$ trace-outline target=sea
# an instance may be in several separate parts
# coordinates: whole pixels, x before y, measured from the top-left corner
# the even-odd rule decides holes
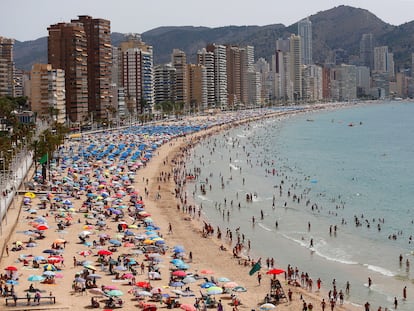
[[[398,310],[414,310],[414,241],[411,241],[414,227],[414,102],[393,101],[389,102],[339,105],[334,108],[305,113],[298,111],[286,116],[262,120],[242,125],[208,138],[195,147],[189,159],[188,173],[200,171],[197,180],[188,183],[187,190],[201,209],[204,219],[215,227],[220,227],[224,239],[228,229],[235,235],[237,229],[246,246],[250,240],[251,250],[244,249],[243,257],[255,259],[261,258],[262,266],[266,271],[266,258],[274,258],[276,268],[286,269],[289,264],[309,274],[315,285],[318,278],[322,280],[322,294],[326,299],[334,281],[338,290],[345,290],[346,282],[350,283],[350,292],[345,297],[346,303],[362,307],[368,301],[374,311],[380,306],[394,310],[394,298],[398,299]],[[403,289],[406,285],[408,298],[403,300]],[[368,278],[372,279],[372,285],[368,287]],[[247,194],[251,197],[251,201],[246,200]]]

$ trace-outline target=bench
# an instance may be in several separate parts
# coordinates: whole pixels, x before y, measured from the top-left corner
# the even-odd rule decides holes
[[[26,297],[12,298],[14,297],[7,297],[6,299],[5,297],[6,306],[9,306],[9,302],[15,302],[15,305],[17,305],[17,302],[21,300],[28,301],[28,298]],[[56,297],[54,296],[44,296],[39,298],[39,302],[42,300],[46,300],[48,299],[51,304],[56,304]],[[36,299],[33,297],[31,297],[30,301],[34,301]]]

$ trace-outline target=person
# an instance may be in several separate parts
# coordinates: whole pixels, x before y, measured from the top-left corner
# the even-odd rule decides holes
[[[365,311],[370,311],[370,306],[369,302],[366,302],[364,306],[365,307]]]
[[[397,309],[398,305],[398,301],[396,297],[394,297],[394,309]]]
[[[36,291],[35,295],[34,302],[37,302],[37,305],[40,305],[40,300],[41,296],[39,291]]]
[[[407,289],[406,285],[403,289],[403,299],[406,300],[407,298]]]
[[[347,281],[346,286],[346,294],[348,294],[349,296],[350,290],[350,285],[349,281]]]
[[[30,305],[31,298],[31,294],[29,290],[26,294],[27,301],[27,305]]]
[[[260,272],[259,271],[257,276],[258,282],[259,286],[261,284],[261,280],[262,276]]]
[[[221,300],[222,299],[220,299],[217,306],[217,311],[223,311],[223,306]]]
[[[372,284],[372,281],[370,277],[368,277],[368,287],[370,288]]]
[[[16,294],[14,292],[12,295],[14,301],[15,307],[17,304],[17,299],[18,299]]]
[[[168,230],[169,235],[171,232],[172,234],[172,227],[171,223],[169,223]]]
[[[325,299],[322,299],[321,305],[322,311],[326,310],[325,309],[326,305]]]

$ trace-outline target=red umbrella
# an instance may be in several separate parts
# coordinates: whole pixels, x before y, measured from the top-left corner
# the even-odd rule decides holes
[[[112,252],[108,250],[99,250],[98,253],[98,255],[112,255]]]
[[[181,270],[178,270],[171,273],[173,274],[171,275],[180,277],[184,277],[188,274],[186,272]]]
[[[135,285],[142,288],[150,288],[151,286],[149,282],[144,281],[140,281],[135,284]]]
[[[38,229],[36,230],[41,230],[41,231],[49,229],[48,228],[48,226],[46,225],[40,225],[36,227]]]
[[[47,258],[47,262],[52,264],[57,263],[63,260],[61,259],[63,258],[56,256],[52,256]]]
[[[280,274],[285,272],[285,270],[281,269],[273,269],[268,271],[267,270],[266,274],[270,274],[275,275]]]
[[[10,271],[17,271],[18,270],[17,267],[13,266],[7,266],[5,269],[5,270]]]

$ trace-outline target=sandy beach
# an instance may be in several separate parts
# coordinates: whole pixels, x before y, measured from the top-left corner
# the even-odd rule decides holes
[[[88,288],[84,291],[74,290],[74,278],[86,269],[81,265],[74,265],[74,257],[77,261],[88,260],[94,268],[87,270],[91,273],[100,275],[95,280],[97,287],[108,286],[121,290],[122,308],[126,310],[138,309],[147,303],[156,305],[158,309],[167,309],[166,300],[168,295],[177,298],[181,304],[194,306],[195,300],[205,294],[206,290],[200,287],[205,278],[217,280],[221,278],[226,278],[245,288],[246,292],[232,292],[212,295],[216,301],[221,300],[225,311],[235,309],[231,295],[233,293],[241,303],[236,309],[245,310],[259,310],[270,290],[271,279],[275,276],[266,274],[267,270],[263,261],[260,273],[262,277],[259,285],[258,272],[250,276],[251,264],[245,265],[245,260],[234,257],[231,251],[234,245],[224,238],[219,240],[215,235],[204,235],[203,230],[204,224],[198,213],[198,207],[188,210],[177,197],[174,169],[184,168],[185,162],[185,152],[206,135],[212,135],[231,126],[237,126],[235,123],[218,126],[189,135],[173,138],[155,150],[154,155],[145,165],[137,170],[132,185],[138,196],[142,196],[145,210],[160,229],[158,235],[168,247],[165,253],[161,253],[157,265],[161,280],[149,279],[148,267],[149,263],[145,255],[131,251],[137,247],[126,246],[129,240],[125,236],[117,238],[123,242],[110,257],[120,262],[123,256],[133,258],[138,264],[133,266],[136,273],[133,278],[117,279],[114,274],[110,274],[107,267],[101,272],[102,266],[97,261],[99,251],[111,247],[107,240],[102,247],[86,246],[79,238],[79,233],[86,230],[90,231],[88,241],[99,240],[98,235],[105,233],[112,238],[120,234],[118,225],[122,220],[127,226],[140,224],[137,228],[127,229],[137,234],[145,234],[144,222],[136,221],[127,215],[118,219],[113,215],[105,218],[105,226],[99,230],[95,223],[97,219],[93,216],[89,218],[85,217],[83,203],[87,198],[87,192],[82,192],[78,198],[69,198],[73,206],[70,212],[65,211],[64,217],[70,224],[60,231],[57,224],[63,219],[57,216],[59,210],[51,210],[47,201],[46,209],[38,208],[34,214],[24,211],[42,205],[41,194],[32,199],[30,205],[22,205],[23,195],[16,199],[16,208],[9,211],[7,222],[3,222],[2,233],[3,250],[0,267],[2,274],[6,273],[5,267],[15,266],[18,270],[12,274],[18,278],[14,290],[18,298],[25,298],[30,284],[39,289],[43,297],[56,296],[56,304],[51,304],[43,298],[39,306],[26,307],[27,300],[18,300],[16,308],[12,301],[7,309],[51,308],[58,309],[91,308],[91,298],[95,297],[99,304],[98,310],[103,310],[108,297],[93,294]],[[330,309],[327,294],[329,286],[322,283],[322,289],[318,292],[315,279],[312,290],[289,285],[283,273],[277,276],[285,293],[292,292],[292,301],[282,298],[276,306],[276,310],[303,310],[304,302],[313,304],[313,310],[322,310],[321,299],[326,299],[326,310]],[[42,275],[42,265],[38,268],[32,268],[33,257],[43,255],[47,261],[48,254],[42,253],[45,249],[51,249],[52,245],[57,239],[65,240],[62,256],[65,260],[55,263],[60,270],[55,273],[52,284],[45,284],[28,280],[31,275]],[[172,250],[178,244],[185,249],[183,260],[190,267],[184,272],[201,277],[193,283],[188,283],[178,287],[171,286],[169,280],[173,266],[170,262],[174,254]],[[33,220],[39,216],[45,217],[49,228],[44,231],[45,238],[35,240],[36,247],[26,247],[30,236],[22,233],[33,227]],[[150,282],[151,287],[166,295],[163,303],[150,297],[137,299],[134,294],[138,289],[131,284],[143,281]],[[361,310],[362,308],[346,303],[341,306],[338,300],[334,310]],[[174,292],[190,287],[192,295],[185,297]],[[12,251],[13,243],[20,240],[25,248],[19,251]],[[123,204],[128,205],[130,196],[121,197]],[[218,282],[217,286],[226,288],[225,282]],[[105,181],[110,183],[112,174],[108,174]],[[145,267],[143,274],[139,268],[142,262]],[[82,251],[90,251],[90,255],[80,255]],[[287,267],[278,267],[276,261],[275,268],[286,270]],[[222,244],[228,250],[220,250]],[[121,270],[120,275],[130,272]],[[189,198],[186,207],[192,203]],[[5,309],[5,299],[1,303]],[[252,120],[244,120],[238,122],[249,122]],[[102,163],[95,163],[97,168]],[[197,122],[204,122],[199,118]]]

